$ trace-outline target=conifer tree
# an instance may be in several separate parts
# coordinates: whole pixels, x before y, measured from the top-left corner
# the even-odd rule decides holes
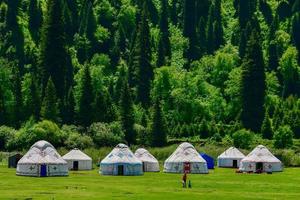
[[[168,18],[168,1],[166,0],[162,0],[162,5],[160,19],[160,32],[159,45],[158,56],[157,67],[159,67],[170,64],[171,56],[171,46],[169,37],[170,37],[169,27]]]
[[[200,55],[199,56],[201,57],[206,54],[207,47],[206,34],[206,25],[204,17],[201,17],[199,22],[197,34],[198,34],[197,38],[198,38],[199,43],[198,47],[199,45],[199,51]]]
[[[15,100],[14,107],[14,123],[16,128],[19,128],[23,119],[23,99],[22,95],[21,78],[22,80],[21,75],[17,67],[15,65],[13,68],[13,92]]]
[[[165,121],[161,107],[161,104],[159,99],[158,97],[155,101],[153,115],[151,126],[151,134],[150,132],[151,138],[151,142],[152,146],[161,147],[167,144],[167,131],[165,123]]]
[[[87,127],[92,123],[93,117],[93,108],[92,106],[94,98],[93,95],[93,90],[92,86],[90,70],[89,65],[85,65],[82,78],[81,79],[81,84],[79,102],[79,107],[78,116],[79,124],[85,127]]]
[[[206,33],[207,49],[207,53],[210,54],[214,53],[214,51],[216,46],[215,41],[214,28],[214,4],[212,4],[209,10],[209,14],[207,24]]]
[[[272,139],[273,135],[273,131],[272,124],[270,118],[268,114],[268,113],[267,111],[262,125],[261,131],[263,138],[268,139]]]
[[[111,97],[109,93],[106,89],[103,89],[103,90],[97,93],[95,98],[94,107],[94,121],[99,122],[111,123],[112,122],[116,119],[116,115],[115,110]]]
[[[279,64],[278,52],[277,47],[277,43],[275,41],[271,41],[268,48],[268,70],[271,71],[277,71]]]
[[[6,107],[5,105],[4,92],[1,86],[0,87],[0,125],[2,125],[6,124],[7,120]]]
[[[187,60],[187,64],[185,66],[186,69],[189,69],[190,65],[191,62],[197,60],[199,57],[199,51],[197,43],[198,43],[197,39],[196,26],[196,7],[195,0],[184,0],[184,8],[183,15],[184,13],[183,22],[183,26],[184,24],[183,31],[183,35],[189,39],[189,47],[185,50],[184,55],[184,56]]]
[[[20,1],[18,0],[9,0],[8,2],[7,0],[7,4],[6,25],[6,30],[4,31],[11,31],[11,33],[7,39],[8,39],[8,43],[14,47],[15,51],[12,59],[16,59],[18,62],[19,70],[21,74],[24,74],[24,34],[22,28],[23,27],[19,25],[17,17],[19,12]]]
[[[264,63],[262,49],[260,41],[260,36],[258,32],[254,29],[252,33],[248,42],[245,56],[243,61],[242,68],[242,86],[241,90],[242,106],[241,120],[245,128],[251,130],[255,132],[259,132],[265,115],[264,107],[264,103],[266,86],[266,80]]]
[[[135,57],[133,62],[134,66],[134,70],[136,71],[137,77],[137,100],[141,103],[143,107],[147,107],[149,105],[150,101],[150,92],[151,82],[153,78],[153,69],[151,65],[151,55],[150,36],[150,32],[148,16],[147,11],[147,5],[145,2],[144,5],[141,16],[141,19],[138,26],[138,30],[135,51]]]
[[[65,106],[64,122],[67,124],[71,124],[74,123],[75,119],[75,100],[73,90],[74,89],[70,88],[66,99]]]
[[[40,32],[41,25],[42,27],[43,15],[41,5],[39,0],[30,0],[29,9],[29,28],[31,35],[35,41],[36,42],[40,41],[39,40]]]
[[[29,93],[27,101],[25,106],[26,108],[27,119],[30,119],[28,118],[33,117],[37,122],[40,118],[41,100],[38,86],[37,85],[37,81],[36,77],[32,74],[31,73],[29,89]]]
[[[134,129],[134,125],[135,121],[134,118],[133,103],[131,95],[131,93],[127,80],[123,82],[125,83],[124,84],[122,90],[120,102],[120,115],[122,127],[125,134],[125,140],[127,141],[128,145],[135,144],[136,142],[136,133]]]
[[[41,110],[41,115],[42,119],[47,120],[54,121],[52,122],[57,122],[59,117],[58,102],[55,87],[51,77],[50,77],[47,84],[45,92],[45,95],[43,99]]]
[[[222,13],[221,4],[221,0],[216,0],[215,3],[214,10],[215,8],[215,20],[213,26],[215,27],[213,27],[215,38],[215,50],[219,49],[220,47],[220,46],[224,45],[225,41],[224,40],[224,33],[222,21]]]
[[[300,12],[299,12],[295,14],[292,20],[292,29],[291,33],[293,42],[295,45],[299,53],[300,51],[300,36],[299,38],[300,32]],[[298,62],[300,65],[300,57],[299,55]]]
[[[65,34],[64,20],[63,7],[63,1],[49,0],[47,3],[48,12],[47,14],[46,21],[43,26],[42,38],[41,47],[41,55],[40,59],[41,65],[41,70],[42,92],[42,96],[44,94],[49,77],[51,76],[56,89],[58,99],[63,99],[66,94],[65,82],[66,64],[67,53],[65,47],[66,43]]]

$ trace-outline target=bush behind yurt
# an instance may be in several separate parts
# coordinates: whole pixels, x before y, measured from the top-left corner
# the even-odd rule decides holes
[[[24,127],[20,129],[17,133],[14,138],[9,141],[8,142],[8,149],[19,150],[26,149],[30,147],[31,145],[40,140],[46,140],[50,142],[52,144],[57,147],[62,146],[64,145],[64,141],[67,139],[67,135],[58,127],[58,125],[50,121],[46,120],[34,124],[33,122],[27,122]]]

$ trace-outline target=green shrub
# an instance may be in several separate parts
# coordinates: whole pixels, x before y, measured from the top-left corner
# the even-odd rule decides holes
[[[57,124],[47,120],[42,121],[36,124],[28,123],[22,128],[17,132],[16,137],[8,141],[8,148],[12,150],[18,150],[27,149],[31,146],[36,142],[40,140],[45,140],[49,142],[56,147],[60,147],[64,145],[64,141],[68,138],[65,132],[61,131]]]
[[[252,144],[253,140],[254,133],[251,132],[245,129],[241,129],[233,134],[232,137],[234,146],[238,148],[249,149],[251,144]]]
[[[91,137],[92,137],[93,141],[97,147],[112,146],[114,146],[119,143],[124,142],[124,133],[122,130],[120,123],[114,122],[109,124],[105,123],[93,123],[89,128],[88,132]]]
[[[1,126],[0,129],[0,150],[4,151],[5,150],[6,150],[7,145],[7,141],[11,140],[14,136],[16,134],[16,130],[12,128],[5,126]]]
[[[73,125],[65,125],[62,127],[62,131],[65,132],[68,137],[66,141],[65,142],[65,147],[69,149],[77,148],[82,149],[90,148],[94,146],[94,144],[92,139],[90,136],[81,134],[79,132],[79,128]]]
[[[291,126],[282,126],[275,132],[274,139],[274,146],[275,148],[279,148],[283,149],[284,148],[288,148],[293,146],[293,133],[290,127]]]

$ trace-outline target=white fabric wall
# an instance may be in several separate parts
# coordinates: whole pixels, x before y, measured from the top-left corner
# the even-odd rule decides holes
[[[68,164],[68,169],[71,170],[73,169],[73,163],[74,161],[78,161],[78,170],[92,170],[92,161],[90,160],[66,160]]]
[[[149,162],[143,162],[144,167],[144,171],[147,172],[158,172],[160,171],[159,167],[159,163]]]
[[[40,169],[41,165],[37,164],[21,164],[23,165],[18,164],[16,173],[17,175],[28,176],[35,176],[39,177],[40,175]],[[48,164],[47,167],[47,176],[67,176],[68,174],[68,168],[66,164]]]
[[[127,176],[132,176],[143,175],[143,171],[142,164],[136,164],[120,163],[116,163],[114,164],[100,164],[100,173],[103,175],[118,175],[118,167],[119,165],[123,165],[124,167],[124,175]]]
[[[169,173],[184,173],[184,163],[182,162],[175,162],[177,163],[171,162],[165,162],[164,167],[164,172]],[[191,173],[194,174],[206,174],[208,173],[207,164],[205,163],[197,163],[193,162],[195,163],[191,163]]]
[[[279,172],[283,171],[283,167],[281,163],[274,163],[264,162],[263,165],[263,171],[266,172]],[[246,172],[255,172],[256,170],[256,162],[241,162],[241,166],[240,166],[239,170]]]
[[[237,167],[240,167],[240,163],[242,159],[237,159],[223,158],[219,158],[218,161],[218,167],[225,167],[232,168],[233,166],[233,160],[237,160]]]

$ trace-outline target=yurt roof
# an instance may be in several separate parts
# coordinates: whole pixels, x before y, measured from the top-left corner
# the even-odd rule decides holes
[[[159,162],[158,161],[150,152],[143,148],[140,148],[136,150],[135,155],[135,156],[143,162],[155,163]]]
[[[259,145],[242,160],[242,162],[264,162],[275,163],[282,162],[272,154],[265,146],[261,145]]]
[[[142,163],[132,152],[127,145],[123,144],[118,144],[101,162],[101,164],[110,164],[121,163],[126,164],[124,163],[138,164],[142,164]]]
[[[236,159],[242,159],[246,156],[236,148],[235,147],[231,147],[228,149],[220,155],[219,154],[218,158]]]
[[[67,160],[71,160],[86,161],[90,161],[93,159],[91,158],[83,152],[78,149],[74,149],[72,150],[63,156],[63,159]]]
[[[206,163],[206,162],[197,151],[194,146],[189,143],[185,142],[178,146],[178,147],[174,152],[165,162],[175,162],[173,163],[182,162],[193,162]]]
[[[66,162],[58,153],[55,149],[49,142],[45,141],[39,141],[32,145],[31,147],[27,153],[22,157],[18,163],[19,164],[66,164]]]

